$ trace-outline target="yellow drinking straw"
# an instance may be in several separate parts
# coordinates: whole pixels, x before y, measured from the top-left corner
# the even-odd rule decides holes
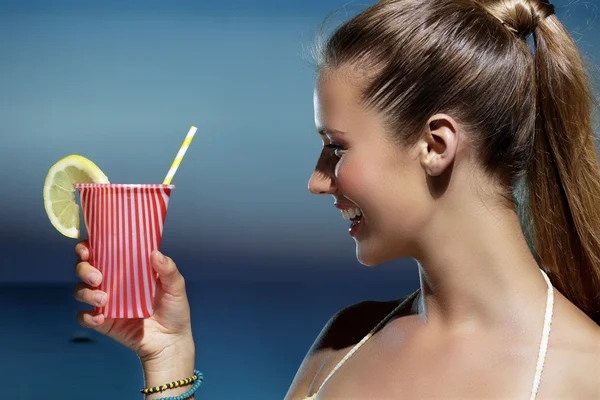
[[[192,141],[193,138],[197,130],[196,126],[191,126],[179,150],[163,183],[163,184],[167,185],[171,183],[171,181],[185,154]]]

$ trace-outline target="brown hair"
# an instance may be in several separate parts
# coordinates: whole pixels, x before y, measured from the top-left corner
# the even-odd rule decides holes
[[[346,66],[365,73],[362,104],[382,113],[388,126],[400,143],[409,146],[419,139],[429,117],[438,112],[449,113],[469,130],[469,136],[480,162],[489,174],[503,184],[504,195],[512,201],[518,182],[525,182],[525,197],[521,201],[527,212],[522,214],[524,230],[531,229],[532,249],[541,267],[547,272],[556,288],[595,321],[600,321],[600,174],[592,124],[592,94],[581,56],[572,38],[555,15],[553,6],[543,0],[384,0],[366,9],[337,28],[319,51],[319,71]]]

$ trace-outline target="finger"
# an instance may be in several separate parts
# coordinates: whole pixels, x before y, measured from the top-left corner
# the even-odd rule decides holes
[[[89,245],[88,240],[83,240],[78,243],[75,247],[75,253],[79,258],[82,261],[88,261],[89,259]]]
[[[108,297],[106,293],[99,290],[94,290],[89,287],[86,283],[81,282],[76,284],[73,290],[73,295],[76,300],[83,303],[99,307],[103,306],[107,303]]]
[[[185,296],[185,282],[183,277],[180,273],[172,259],[163,255],[158,250],[152,251],[151,260],[151,264],[153,268],[158,274],[161,287],[164,292],[174,296]]]
[[[102,275],[99,270],[91,266],[88,262],[82,261],[75,264],[75,273],[77,277],[88,284],[93,287],[99,286],[102,281]]]
[[[105,318],[103,314],[96,313],[92,310],[83,310],[78,312],[77,317],[78,324],[84,327],[93,329],[101,334],[105,335],[109,332],[112,327],[114,323],[114,319],[109,319]]]

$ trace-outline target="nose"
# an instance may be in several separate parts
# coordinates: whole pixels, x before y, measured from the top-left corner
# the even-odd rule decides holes
[[[333,177],[323,171],[316,169],[312,174],[309,180],[308,184],[308,188],[311,193],[316,195],[323,194],[332,194],[336,192],[335,180]]]

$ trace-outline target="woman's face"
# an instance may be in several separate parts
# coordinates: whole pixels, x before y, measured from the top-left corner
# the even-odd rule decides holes
[[[337,207],[345,218],[352,217],[349,230],[356,243],[357,258],[364,265],[376,265],[401,257],[410,257],[421,226],[429,216],[432,204],[426,181],[426,174],[419,160],[419,148],[405,149],[392,141],[392,136],[386,129],[379,114],[361,107],[359,103],[359,89],[352,83],[351,74],[341,71],[330,71],[318,80],[314,95],[314,110],[316,127],[323,141],[323,147],[316,167],[309,181],[309,190],[315,194],[331,194]]]

